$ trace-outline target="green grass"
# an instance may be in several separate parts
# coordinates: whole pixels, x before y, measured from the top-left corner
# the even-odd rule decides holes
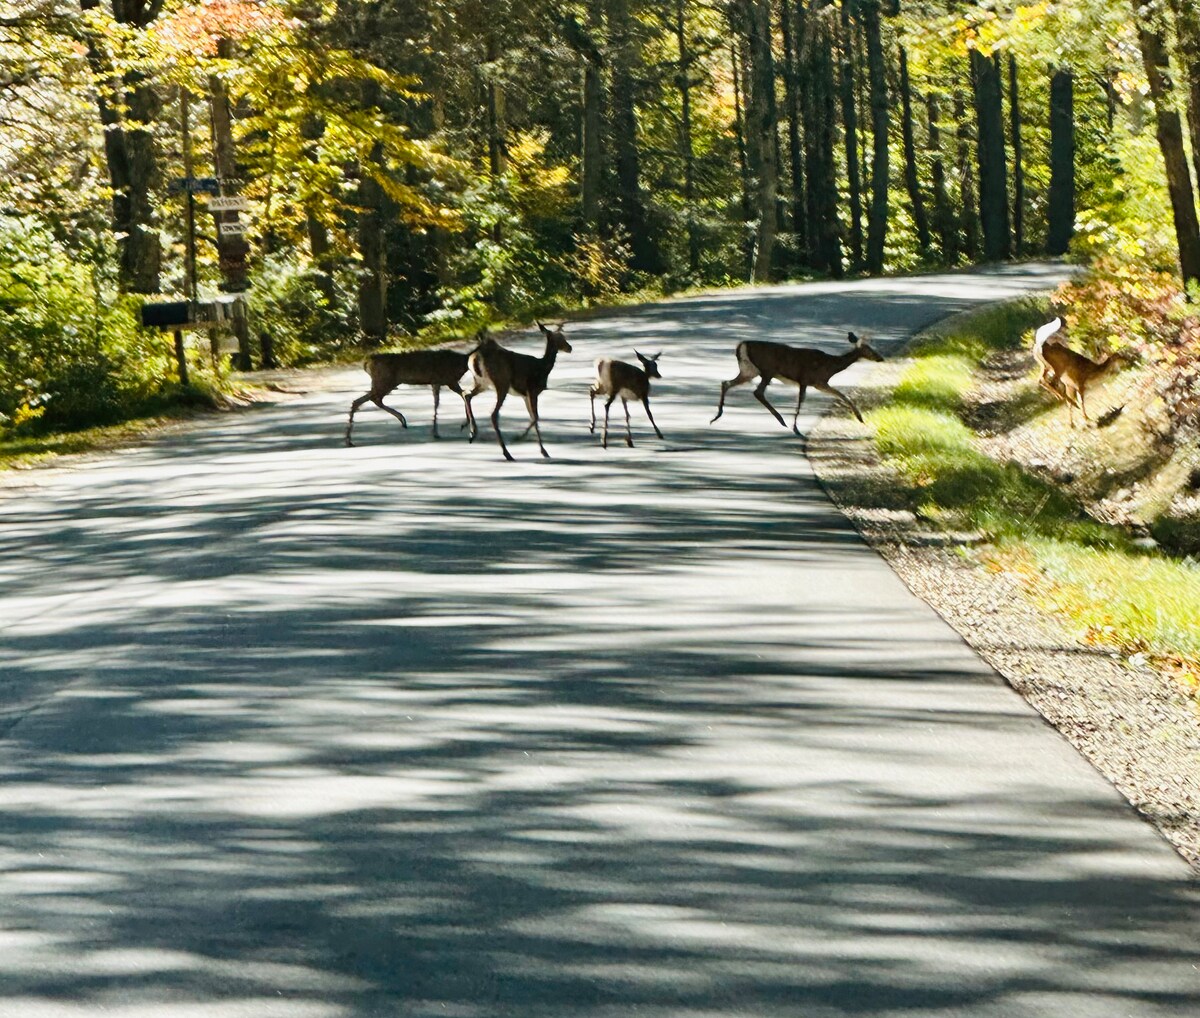
[[[1200,667],[1200,565],[1138,547],[1124,530],[1095,521],[1063,490],[1014,464],[997,462],[981,451],[960,415],[977,365],[989,351],[1024,342],[1032,325],[1044,319],[1044,307],[1024,299],[957,319],[950,329],[921,338],[910,351],[913,361],[885,402],[866,416],[878,449],[907,483],[912,508],[947,528],[979,531],[992,544],[991,561],[1023,575],[1038,601],[1071,620],[1089,639],[1130,653],[1147,653],[1194,682]]]

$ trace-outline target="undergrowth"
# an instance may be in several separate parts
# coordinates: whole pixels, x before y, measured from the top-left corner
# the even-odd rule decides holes
[[[977,366],[989,352],[1026,342],[1031,328],[1046,318],[1046,300],[1023,299],[956,318],[948,328],[924,336],[910,348],[912,362],[886,401],[867,415],[878,449],[908,484],[908,499],[916,511],[946,528],[975,531],[991,545],[986,556],[992,564],[1019,574],[1038,602],[1071,620],[1086,641],[1149,657],[1195,686],[1200,669],[1200,564],[1141,547],[1126,530],[1093,520],[1066,491],[1012,463],[1000,463],[982,452],[962,416]]]

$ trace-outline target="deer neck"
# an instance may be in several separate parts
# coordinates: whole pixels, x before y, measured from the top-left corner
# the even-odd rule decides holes
[[[829,378],[842,371],[858,361],[862,357],[862,352],[860,348],[856,347],[849,352],[839,355],[831,355]]]
[[[545,351],[541,360],[543,376],[548,376],[555,364],[558,353],[558,349],[551,338],[547,338]]]

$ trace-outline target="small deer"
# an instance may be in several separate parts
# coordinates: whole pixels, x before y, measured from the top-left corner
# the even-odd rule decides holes
[[[1073,409],[1079,408],[1086,424],[1093,423],[1086,412],[1085,397],[1087,386],[1128,361],[1130,355],[1123,351],[1110,354],[1098,362],[1072,350],[1059,340],[1050,339],[1062,328],[1063,320],[1057,317],[1036,330],[1033,351],[1034,356],[1041,368],[1040,385],[1057,398],[1067,403],[1071,429],[1075,428]]]
[[[415,351],[375,353],[369,356],[363,365],[370,378],[370,390],[351,404],[345,438],[346,446],[353,446],[351,435],[355,413],[364,402],[369,401],[396,417],[406,429],[407,421],[402,413],[384,404],[383,397],[402,384],[431,386],[434,400],[433,437],[438,438],[437,414],[440,401],[440,387],[447,387],[466,399],[459,381],[467,371],[469,354],[450,350],[413,350]]]
[[[597,359],[596,364],[596,379],[589,391],[591,406],[591,420],[590,431],[594,433],[596,422],[594,401],[598,395],[607,396],[604,406],[604,421],[602,437],[602,447],[607,448],[609,414],[612,403],[619,396],[624,407],[627,433],[626,441],[628,447],[633,448],[628,400],[635,399],[641,402],[659,440],[664,438],[653,418],[648,401],[651,378],[662,378],[657,366],[661,352],[648,358],[635,350],[635,355],[642,364],[641,369],[624,361],[609,359]]]
[[[510,390],[524,397],[530,418],[530,428],[536,431],[539,448],[544,457],[550,458],[543,445],[538,416],[538,397],[547,388],[549,376],[559,352],[571,353],[572,348],[562,332],[564,322],[552,329],[538,321],[538,325],[546,340],[545,353],[539,358],[509,350],[482,334],[479,346],[469,355],[468,365],[474,377],[474,385],[464,396],[471,441],[477,436],[477,427],[471,404],[473,398],[487,388],[495,389],[497,400],[490,417],[498,441],[505,458],[510,461],[514,459],[506,446],[499,424],[499,411]]]
[[[845,402],[859,421],[863,420],[855,404],[841,391],[829,384],[830,378],[860,360],[882,361],[883,357],[852,331],[847,336],[853,349],[843,355],[834,355],[812,348],[798,348],[768,341],[742,341],[735,349],[740,372],[735,378],[721,383],[720,400],[712,423],[722,416],[726,394],[729,389],[761,376],[761,381],[754,391],[755,398],[766,407],[782,426],[787,427],[786,421],[765,397],[765,389],[776,376],[799,386],[798,399],[792,425],[793,432],[800,435],[797,425],[799,412],[809,386],[829,394]]]

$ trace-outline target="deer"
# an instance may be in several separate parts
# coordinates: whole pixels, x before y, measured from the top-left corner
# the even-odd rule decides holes
[[[1113,352],[1097,362],[1072,350],[1060,340],[1050,338],[1061,330],[1064,321],[1060,316],[1036,330],[1032,354],[1042,370],[1038,383],[1054,396],[1068,404],[1071,429],[1075,429],[1074,410],[1078,406],[1086,424],[1093,423],[1086,410],[1085,393],[1088,386],[1128,361],[1130,355],[1124,351]]]
[[[660,440],[664,437],[653,418],[648,401],[651,378],[662,378],[657,365],[661,352],[648,358],[635,350],[635,355],[641,364],[641,368],[623,361],[610,359],[599,359],[595,362],[596,379],[589,390],[591,409],[590,432],[594,434],[596,424],[595,399],[598,395],[607,396],[604,406],[604,421],[602,437],[602,448],[607,448],[609,417],[610,408],[615,399],[620,397],[625,411],[627,447],[633,448],[628,403],[629,398],[639,400],[644,407],[650,422]]]
[[[879,362],[884,358],[852,331],[847,336],[852,349],[844,354],[836,355],[812,348],[799,348],[769,341],[742,341],[735,348],[740,373],[735,378],[722,382],[717,412],[710,424],[722,416],[726,395],[729,389],[761,376],[761,381],[754,391],[755,398],[766,407],[782,426],[787,427],[786,421],[764,395],[767,387],[775,377],[798,385],[798,399],[791,429],[797,435],[801,434],[797,425],[799,412],[809,386],[844,401],[860,422],[864,420],[851,399],[829,383],[829,379],[861,359]]]
[[[497,400],[490,417],[494,431],[505,459],[511,462],[514,458],[506,446],[499,424],[499,412],[510,390],[524,397],[531,422],[524,435],[531,429],[535,430],[540,451],[545,459],[550,457],[543,444],[539,423],[538,398],[547,387],[549,375],[554,366],[559,352],[570,353],[573,349],[563,333],[564,322],[551,329],[538,320],[538,326],[546,340],[544,355],[540,358],[506,349],[485,333],[481,333],[478,347],[469,355],[468,364],[474,378],[473,387],[463,396],[472,443],[478,431],[470,400],[489,387],[496,392]]]
[[[365,360],[363,366],[370,378],[370,387],[367,393],[352,402],[345,434],[345,445],[353,446],[351,436],[355,413],[367,400],[396,417],[406,429],[407,421],[401,412],[385,404],[382,399],[402,384],[428,385],[433,389],[434,409],[432,434],[435,439],[439,438],[437,419],[441,387],[445,386],[466,399],[459,382],[468,369],[469,353],[443,349],[374,353]]]

